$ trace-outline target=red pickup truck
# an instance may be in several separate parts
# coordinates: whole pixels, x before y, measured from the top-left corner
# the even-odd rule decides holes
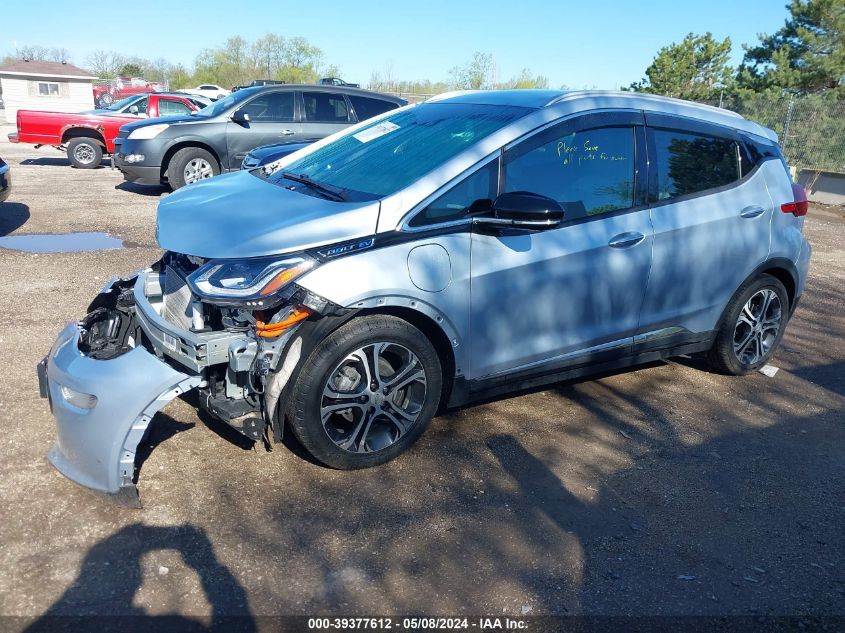
[[[100,165],[104,153],[109,154],[114,151],[114,141],[121,126],[138,119],[172,115],[183,115],[204,107],[204,100],[193,96],[168,93],[151,93],[132,96],[117,102],[105,109],[77,113],[19,110],[17,114],[17,133],[8,134],[9,141],[15,143],[31,143],[38,147],[49,145],[66,152],[71,165],[78,168],[94,168]]]

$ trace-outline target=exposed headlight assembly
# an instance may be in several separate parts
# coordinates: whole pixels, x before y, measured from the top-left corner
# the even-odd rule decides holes
[[[271,307],[278,303],[278,294],[296,278],[313,268],[317,263],[311,258],[303,255],[281,258],[254,258],[238,260],[211,260],[188,276],[187,280],[195,293],[214,303],[227,304],[239,304],[257,308]]]
[[[169,127],[169,124],[164,123],[143,126],[135,129],[129,134],[128,139],[134,140],[153,139]]]

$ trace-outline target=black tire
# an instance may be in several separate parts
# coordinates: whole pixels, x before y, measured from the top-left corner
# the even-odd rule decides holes
[[[89,137],[77,137],[70,140],[67,146],[67,155],[70,162],[73,167],[83,169],[93,169],[99,167],[101,164],[103,153],[103,148],[99,141]]]
[[[176,152],[171,158],[167,168],[167,175],[170,186],[173,190],[179,189],[187,184],[185,171],[189,164],[195,161],[203,161],[210,169],[210,174],[203,178],[215,176],[221,172],[219,164],[214,156],[208,151],[199,147],[186,147]]]
[[[789,319],[789,300],[787,291],[781,281],[770,275],[765,274],[746,282],[737,292],[727,307],[712,347],[708,353],[707,358],[712,368],[721,373],[732,375],[744,375],[757,370],[768,362],[776,350],[782,338]],[[778,308],[778,326],[775,332],[764,324],[774,321],[774,308]],[[759,335],[751,321],[755,321],[757,308],[768,311],[759,317]],[[753,298],[750,311],[745,311],[746,305]],[[765,296],[769,296],[769,303],[764,305]],[[777,305],[772,299],[777,296]],[[744,341],[747,345],[741,346]]]
[[[437,410],[442,393],[442,372],[437,353],[429,340],[421,331],[402,319],[384,314],[354,318],[321,341],[302,364],[287,400],[287,419],[293,433],[307,451],[317,460],[329,467],[347,470],[372,467],[389,461],[411,446],[422,434]],[[424,371],[424,396],[418,381],[411,387],[398,388],[392,395],[378,396],[379,402],[373,406],[362,404],[329,416],[329,420],[345,422],[336,416],[349,416],[347,441],[351,438],[351,448],[345,449],[338,444],[345,442],[332,423],[324,424],[321,414],[325,400],[324,389],[339,376],[345,379],[350,375],[340,373],[340,367],[356,352],[371,346],[377,350],[380,343],[386,343],[378,364],[389,362],[384,359],[395,352],[411,352],[391,368],[395,372],[386,376],[379,371],[379,384],[389,383],[390,378],[401,373],[402,362],[415,370],[410,373],[418,374],[420,366]],[[412,408],[418,412],[414,421],[402,432],[389,418],[400,419],[395,413],[393,399],[409,402],[412,388],[420,402]],[[357,384],[351,379],[353,386],[366,390],[365,379],[359,374]],[[366,415],[372,422],[359,424]],[[343,393],[365,393],[355,389]],[[335,438],[330,438],[330,426]],[[358,452],[358,446],[363,446],[363,452]]]
[[[106,108],[111,105],[114,101],[113,97],[110,94],[106,93],[101,95],[98,102],[100,108]]]

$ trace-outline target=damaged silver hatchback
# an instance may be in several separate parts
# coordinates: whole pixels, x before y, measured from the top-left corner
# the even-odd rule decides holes
[[[150,267],[104,287],[81,321],[66,325],[39,369],[40,383],[57,423],[57,441],[48,458],[63,474],[81,485],[137,503],[136,451],[157,411],[176,397],[196,388],[202,408],[254,441],[279,442],[287,428],[316,459],[332,468],[353,469],[382,464],[412,445],[438,410],[513,390],[679,354],[705,352],[716,369],[737,375],[755,370],[772,356],[803,290],[811,249],[801,233],[807,201],[791,183],[773,133],[728,111],[679,101],[631,93],[528,91],[457,93],[385,114],[334,135],[265,167],[217,177],[179,190],[159,203],[156,231],[164,256]]]

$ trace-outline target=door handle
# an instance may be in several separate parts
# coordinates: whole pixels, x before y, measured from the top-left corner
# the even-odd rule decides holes
[[[642,233],[636,232],[625,232],[613,237],[608,244],[611,248],[627,248],[640,243],[645,237]]]
[[[765,209],[759,206],[755,205],[745,207],[741,212],[740,215],[743,218],[754,218],[759,216],[765,212]]]
[[[293,135],[296,133],[292,130],[288,129],[283,129],[279,135],[280,136],[288,136]]]

